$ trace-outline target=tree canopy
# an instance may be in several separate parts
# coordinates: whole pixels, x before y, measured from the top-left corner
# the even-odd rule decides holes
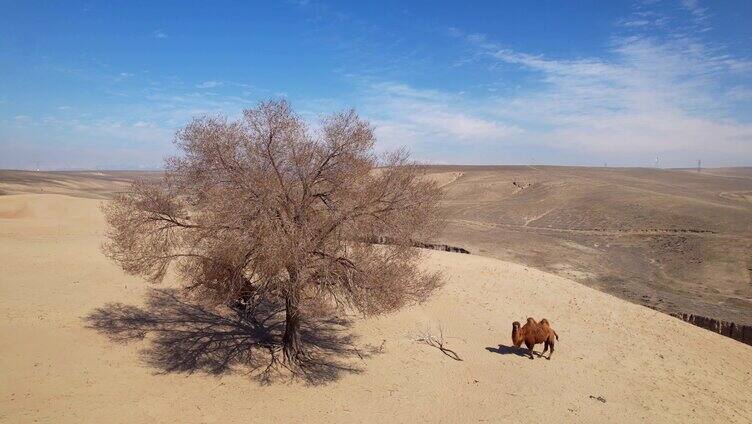
[[[441,283],[438,275],[422,272],[418,266],[420,251],[412,247],[412,241],[431,238],[440,223],[438,208],[441,192],[436,183],[422,177],[421,168],[410,162],[405,150],[376,155],[374,129],[352,110],[327,116],[314,131],[284,101],[266,101],[247,111],[236,122],[217,117],[198,117],[176,133],[175,143],[181,154],[166,160],[164,179],[159,183],[140,181],[102,208],[109,226],[104,251],[126,271],[158,282],[172,266],[188,292],[204,301],[219,305],[240,301],[250,309],[261,301],[284,304],[286,325],[282,343],[285,362],[296,365],[306,354],[299,337],[300,322],[309,314],[331,313],[333,307],[351,308],[367,315],[392,311],[409,302],[423,300]],[[370,242],[375,237],[387,238],[391,244],[381,246]]]

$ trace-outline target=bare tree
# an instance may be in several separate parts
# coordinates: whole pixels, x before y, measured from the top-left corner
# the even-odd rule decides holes
[[[130,192],[120,195],[102,207],[109,227],[103,251],[129,273],[140,275],[154,282],[162,281],[168,269],[175,269],[187,291],[202,300],[217,305],[240,301],[251,311],[261,302],[277,302],[285,308],[285,327],[282,340],[283,361],[294,369],[306,358],[300,335],[301,322],[309,314],[329,314],[348,307],[367,315],[392,311],[409,302],[423,300],[441,283],[438,275],[418,271],[419,251],[411,246],[412,241],[429,238],[439,226],[437,207],[441,192],[435,183],[421,177],[421,169],[410,162],[404,150],[377,156],[373,150],[375,138],[372,127],[352,110],[326,117],[315,132],[283,101],[267,101],[245,112],[238,122],[209,116],[195,119],[176,134],[175,144],[183,153],[167,160],[164,181],[158,184],[141,181],[134,183]],[[390,239],[390,245],[369,244],[376,236]]]

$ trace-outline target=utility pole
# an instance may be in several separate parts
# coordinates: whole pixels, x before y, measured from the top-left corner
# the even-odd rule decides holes
[[[701,172],[701,159],[698,159],[697,164],[697,172]]]

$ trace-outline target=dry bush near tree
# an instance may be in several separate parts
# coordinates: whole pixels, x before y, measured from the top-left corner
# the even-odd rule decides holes
[[[445,355],[456,361],[463,361],[459,355],[453,350],[447,348],[447,342],[445,339],[443,326],[440,324],[438,328],[439,332],[438,336],[433,335],[429,324],[422,336],[417,339],[417,341],[436,348]]]
[[[269,101],[245,112],[237,122],[213,117],[197,118],[177,133],[175,142],[182,154],[167,160],[164,181],[158,185],[144,181],[135,183],[130,190],[102,207],[109,227],[103,251],[129,273],[143,276],[154,282],[161,281],[171,265],[194,298],[216,305],[239,303],[251,314],[257,304],[277,303],[284,309],[285,327],[280,344],[285,365],[295,370],[307,357],[301,339],[301,322],[310,316],[332,315],[339,308],[351,308],[367,315],[383,313],[426,298],[440,283],[439,276],[418,271],[419,251],[411,246],[411,240],[428,240],[439,226],[437,207],[441,192],[435,183],[422,179],[420,169],[412,164],[403,150],[379,156],[374,153],[374,134],[371,126],[353,111],[335,114],[324,119],[319,129],[313,132],[285,101]],[[365,242],[381,235],[394,242],[386,247]]]

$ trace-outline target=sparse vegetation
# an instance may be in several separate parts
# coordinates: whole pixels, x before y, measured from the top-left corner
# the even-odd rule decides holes
[[[446,347],[446,343],[444,335],[444,331],[443,326],[439,325],[439,332],[438,336],[433,335],[433,333],[430,327],[431,326],[427,327],[424,333],[417,341],[432,347],[436,348],[444,354],[452,359],[456,361],[463,361],[458,354],[454,351]]]

